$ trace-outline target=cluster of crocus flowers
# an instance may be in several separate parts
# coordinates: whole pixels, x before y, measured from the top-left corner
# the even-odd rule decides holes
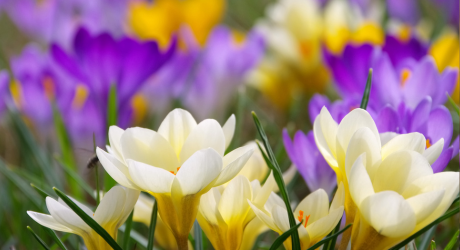
[[[148,129],[138,128],[130,128],[125,131],[113,125],[109,131],[110,148],[108,153],[98,147],[97,155],[101,163],[111,177],[122,185],[147,192],[154,196],[158,204],[159,215],[172,232],[177,242],[179,249],[187,249],[188,235],[197,214],[200,198],[213,187],[221,185],[235,177],[252,154],[253,148],[249,146],[237,148],[224,156],[225,150],[229,145],[234,133],[235,120],[234,115],[230,117],[223,127],[215,120],[207,119],[197,124],[190,113],[181,109],[176,109],[169,113],[160,126],[157,132]]]
[[[46,205],[50,215],[31,211],[27,212],[30,217],[43,226],[59,231],[76,234],[82,237],[86,247],[89,250],[107,250],[112,249],[104,239],[100,236],[91,228],[65,203],[60,199],[56,200],[50,197],[46,197]],[[94,212],[86,206],[73,199],[77,205],[107,231],[112,238],[116,240],[119,227],[124,224],[135,205],[140,193],[139,191],[119,186],[115,186],[105,194],[97,208]]]

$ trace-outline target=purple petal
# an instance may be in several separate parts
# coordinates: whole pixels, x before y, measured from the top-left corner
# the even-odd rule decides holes
[[[412,71],[410,76],[407,80],[405,84],[403,89],[403,93],[405,100],[407,106],[411,108],[415,108],[421,100],[427,96],[433,96],[434,92],[435,94],[439,88],[439,79],[440,77],[434,61],[432,57],[427,56],[421,61],[418,64]]]
[[[310,119],[311,123],[314,123],[314,121],[319,114],[321,110],[324,106],[328,108],[329,108],[330,101],[329,100],[326,96],[319,94],[315,94],[310,100],[308,108],[309,112]]]
[[[437,160],[432,164],[433,172],[435,173],[442,172],[446,167],[450,160],[452,159],[453,155],[453,149],[452,147],[443,151]]]
[[[443,106],[439,106],[431,111],[428,122],[427,127],[427,132],[426,136],[431,140],[431,144],[437,142],[439,139],[444,138],[444,149],[449,147],[453,132],[453,123],[451,115],[448,109]]]
[[[389,55],[391,61],[395,68],[399,68],[400,64],[404,62],[404,61],[408,59],[412,59],[418,62],[422,58],[427,55],[428,50],[428,46],[419,40],[415,37],[411,37],[408,41],[402,41],[397,38],[393,36],[387,36],[384,45],[382,49],[385,52]],[[404,2],[403,0],[398,2]]]
[[[386,1],[389,14],[392,17],[400,20],[400,21],[414,25],[418,22],[420,14],[418,8],[418,4],[416,0],[388,0]]]
[[[409,121],[410,126],[407,131],[414,132],[418,132],[424,134],[428,133],[427,132],[427,124],[430,114],[432,106],[432,102],[431,97],[428,96],[422,100],[417,106],[413,112],[410,118],[410,123]]]
[[[401,125],[400,123],[398,114],[394,108],[388,105],[387,105],[379,112],[377,117],[375,120],[378,130],[380,133],[387,132],[398,132],[399,128]]]
[[[447,94],[452,95],[453,92],[455,88],[457,81],[458,74],[458,70],[459,69],[455,68],[447,67],[443,72],[439,80],[436,84],[436,89],[434,93],[433,94],[433,104],[436,105],[440,105],[444,104],[447,100]]]
[[[394,66],[391,64],[390,59],[387,54],[382,54],[376,62],[373,72],[373,82],[372,86],[371,93],[375,93],[376,98],[371,96],[370,100],[369,105],[372,105],[376,109],[386,104],[389,104],[394,106],[398,106],[402,99],[400,83],[398,75],[396,73]]]

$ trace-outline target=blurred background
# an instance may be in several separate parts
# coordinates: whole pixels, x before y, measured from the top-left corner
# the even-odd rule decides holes
[[[123,128],[138,126],[156,130],[168,112],[175,108],[182,108],[191,112],[197,121],[212,117],[223,124],[230,114],[235,114],[237,119],[236,129],[230,150],[257,138],[251,114],[254,110],[261,120],[283,169],[288,169],[293,163],[299,170],[289,185],[292,202],[297,202],[318,187],[333,192],[335,177],[325,179],[325,183],[315,184],[310,170],[326,163],[317,150],[311,133],[313,120],[324,105],[338,123],[351,109],[359,108],[369,68],[373,68],[373,82],[368,110],[375,120],[380,132],[422,132],[427,139],[427,147],[444,137],[445,147],[441,159],[434,164],[435,171],[458,171],[459,97],[459,0],[451,0],[204,0],[0,0],[0,249],[38,249],[38,245],[26,229],[28,224],[45,240],[52,241],[45,231],[26,214],[27,210],[46,212],[43,198],[28,184],[32,183],[51,194],[53,186],[63,189],[70,195],[94,207],[95,169],[87,164],[94,155],[94,145],[104,147],[107,143],[107,129],[112,124]],[[440,247],[445,245],[458,228],[458,215],[436,227],[435,239]],[[268,249],[274,238],[274,232],[266,232],[260,236],[254,249]],[[79,238],[73,235],[59,233],[70,249],[81,249]],[[99,167],[99,181],[106,191],[113,183]],[[138,243],[146,236],[147,226],[135,222]],[[302,157],[284,149],[293,145],[303,151]],[[145,249],[140,242],[137,249]]]

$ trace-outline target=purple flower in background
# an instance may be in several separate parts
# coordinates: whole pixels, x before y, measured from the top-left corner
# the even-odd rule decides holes
[[[314,138],[313,131],[311,131],[306,135],[301,131],[297,131],[292,141],[286,129],[283,129],[283,140],[287,154],[302,176],[311,192],[312,192],[320,188],[324,189],[329,194],[331,194],[337,184],[336,175],[334,171],[329,166],[322,155],[317,148]]]
[[[412,25],[416,25],[418,22],[420,18],[419,8],[418,4],[419,4],[417,0],[387,0],[386,3],[387,9],[390,16],[401,21]]]
[[[459,0],[431,0],[433,3],[440,7],[440,11],[443,13],[447,13],[447,21],[452,25],[453,25],[458,28],[459,26],[459,8],[460,8],[459,4],[460,4]]]
[[[10,92],[8,84],[9,84],[9,82],[8,73],[5,71],[0,71],[0,117],[1,117],[6,109],[6,105],[10,99],[9,91]]]
[[[86,29],[81,28],[76,34],[73,45],[73,51],[67,52],[58,45],[52,45],[51,52],[55,63],[66,73],[68,77],[84,86],[88,92],[88,98],[94,101],[98,109],[102,114],[106,114],[108,97],[112,83],[116,86],[117,93],[118,117],[118,125],[124,127],[129,126],[132,120],[133,109],[131,104],[132,98],[140,89],[149,77],[162,67],[173,55],[175,48],[175,41],[166,52],[161,52],[156,42],[139,42],[130,38],[124,37],[118,40],[106,33],[101,34],[93,37]]]

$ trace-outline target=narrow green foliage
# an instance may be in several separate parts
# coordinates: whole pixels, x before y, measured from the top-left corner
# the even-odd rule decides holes
[[[202,230],[197,220],[195,220],[194,225],[194,240],[195,238],[194,245],[194,250],[203,250],[202,234]]]
[[[31,232],[34,237],[40,244],[44,249],[49,250],[49,248],[46,244],[33,230],[30,226],[27,226],[27,229]]]
[[[336,233],[324,238],[324,239],[318,242],[306,250],[313,250],[318,248],[322,245],[325,244],[331,240],[336,239],[338,236],[339,235],[346,231],[348,228],[352,226],[352,223],[346,226],[341,230]]]
[[[122,249],[117,243],[103,227],[98,224],[95,220],[86,213],[68,197],[63,192],[56,188],[53,188],[56,193],[80,218],[97,233],[115,250],[122,250]]]
[[[436,226],[434,226],[428,230],[423,236],[417,249],[428,249],[428,247],[433,237],[436,230]]]
[[[432,240],[431,243],[431,250],[436,250],[436,244],[434,240]]]
[[[390,250],[397,250],[403,247],[411,241],[416,238],[420,236],[427,231],[432,227],[435,226],[441,222],[453,216],[459,212],[460,211],[460,207],[457,207],[447,212],[442,216],[437,219],[416,233],[412,235],[408,238],[397,245],[391,248]]]
[[[48,228],[44,227],[45,231],[52,237],[55,242],[61,249],[62,250],[67,250],[67,249],[61,240],[56,234],[54,231]]]
[[[270,250],[275,250],[279,248],[284,242],[284,241],[290,237],[292,233],[298,229],[301,224],[302,226],[303,221],[303,219],[301,222],[296,225],[285,232],[276,239],[272,245],[271,244]]]
[[[21,178],[14,172],[6,167],[6,166],[1,158],[0,159],[0,173],[1,173],[9,180],[15,185],[16,185],[23,194],[29,198],[29,199],[35,206],[39,208],[43,204],[41,198],[40,200],[38,196],[34,195],[33,194],[33,189]]]
[[[457,114],[460,114],[460,109],[459,107],[448,93],[446,93],[449,102],[454,109]]]
[[[111,86],[108,100],[107,109],[108,107],[107,114],[107,133],[111,125],[116,125],[118,120],[117,113],[118,115],[118,100],[116,84],[112,82]],[[116,185],[116,181],[108,174],[106,173],[104,176],[104,184],[105,190],[108,190],[112,187]],[[109,143],[109,139],[107,136],[107,144]],[[108,135],[108,133],[105,134]]]
[[[132,239],[138,244],[144,248],[146,248],[148,243],[146,238],[138,232],[133,229],[131,229],[130,236],[131,240]],[[125,232],[126,228],[126,225],[122,225],[119,229],[120,231]],[[124,250],[126,250],[125,248]]]
[[[372,78],[373,70],[372,67],[369,71],[368,76],[364,93],[362,99],[360,107],[362,109],[366,109],[368,104],[370,93],[372,82]]]
[[[459,235],[460,231],[458,229],[457,231],[451,239],[447,245],[444,249],[445,250],[452,250],[457,242],[458,240]]]
[[[91,197],[95,198],[95,195],[93,190],[79,174],[72,169],[64,162],[59,158],[55,157],[55,160],[61,165],[63,169],[71,178],[77,182],[82,189],[88,193]]]
[[[52,197],[51,195],[50,195],[45,191],[35,185],[36,184],[30,183],[30,186],[36,190],[43,198],[45,198],[49,196]]]
[[[283,179],[282,173],[275,156],[272,149],[270,145],[266,134],[255,112],[252,112],[253,118],[259,134],[261,138],[268,156],[268,157],[262,149],[261,151],[265,160],[270,167],[273,171],[273,174],[280,191],[280,193],[284,201],[288,213],[290,226],[291,228],[295,227],[296,223],[292,209],[290,205],[290,202],[288,194],[286,190],[286,186]],[[298,232],[295,229],[292,235],[292,250],[300,250],[300,241]]]
[[[99,166],[96,162],[94,167],[95,171],[96,189],[96,201],[98,206],[100,202],[100,194],[99,177],[99,172],[98,168]],[[97,150],[95,135],[93,132],[93,151],[95,155],[96,153],[96,148]]]
[[[132,227],[133,219],[134,208],[133,210],[130,214],[126,221],[125,226],[126,224],[125,228],[123,240],[123,249],[128,249],[130,240],[130,235]]]
[[[334,237],[326,244],[325,245],[324,249],[327,250],[334,250],[335,248],[336,242],[338,235],[335,237]],[[335,234],[340,230],[340,226],[341,224],[342,218],[341,218],[338,223],[334,229],[330,234],[330,235],[334,235]]]
[[[153,249],[154,241],[154,236],[156,224],[158,211],[158,208],[156,199],[154,199],[154,206],[152,211],[150,225],[148,237],[148,241],[147,250],[149,250]]]

